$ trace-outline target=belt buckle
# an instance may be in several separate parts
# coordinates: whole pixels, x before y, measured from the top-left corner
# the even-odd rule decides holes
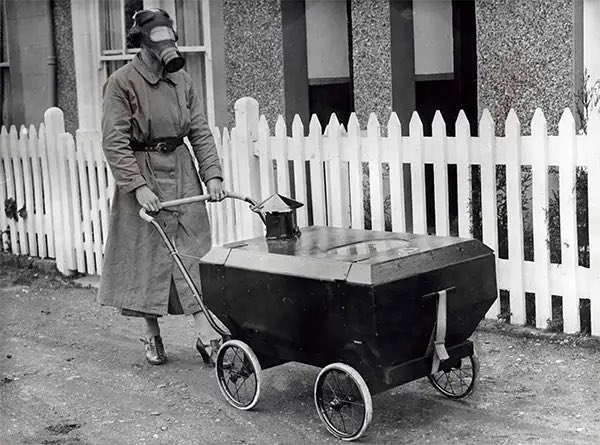
[[[161,153],[165,153],[166,152],[168,147],[166,142],[158,142],[155,147],[157,152]]]

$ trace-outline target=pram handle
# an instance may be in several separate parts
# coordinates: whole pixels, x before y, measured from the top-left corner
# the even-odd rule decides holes
[[[169,238],[161,226],[152,215],[148,214],[143,207],[139,212],[140,217],[147,222],[152,224],[157,230],[183,276],[193,295],[207,319],[213,329],[225,338],[229,335],[227,331],[223,330],[215,320],[212,314],[204,304],[200,292],[188,273],[174,244]],[[167,208],[196,202],[207,201],[211,198],[209,194],[204,194],[160,203],[160,208]],[[264,224],[265,218],[261,211],[257,209],[257,202],[251,198],[235,193],[225,191],[226,197],[242,200],[250,204],[252,210],[260,216]]]
[[[185,198],[161,202],[160,205],[160,209],[198,202],[207,201],[211,198],[209,194],[204,194]],[[265,222],[264,215],[259,211],[255,209],[257,205],[257,201],[249,197],[233,192],[225,191],[226,197],[245,201],[251,205],[251,209],[257,213],[260,216],[263,223]],[[155,219],[147,213],[146,209],[141,208],[139,214],[141,218],[148,222],[151,222]]]

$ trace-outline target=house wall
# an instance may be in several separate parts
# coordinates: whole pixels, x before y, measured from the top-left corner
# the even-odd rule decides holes
[[[282,15],[280,2],[269,0],[252,0],[252,7],[238,0],[223,0],[223,15],[224,27],[226,92],[229,127],[234,125],[234,104],[240,97],[251,96],[259,102],[260,112],[266,116],[270,124],[274,124],[277,114],[284,114],[285,106],[283,48]]]
[[[501,2],[494,0],[476,0],[478,71],[478,107],[480,116],[485,107],[489,109],[496,122],[498,134],[503,134],[504,122],[510,108],[514,108],[520,118],[522,131],[528,132],[530,122],[536,107],[541,107],[547,119],[549,132],[556,132],[562,110],[572,104],[576,78],[574,71],[577,64],[576,31],[574,24],[574,0],[505,0]]]
[[[71,5],[71,0],[54,0],[54,32],[56,67],[56,105],[64,112],[65,126],[65,130],[74,134],[79,126],[78,119],[78,107],[76,87],[76,77],[74,60],[72,22]]]
[[[365,128],[370,113],[374,112],[381,123],[387,123],[392,109],[392,55],[391,32],[390,1],[385,0],[351,0],[351,7],[353,66],[354,108],[361,125]]]
[[[50,86],[50,75],[51,69],[49,57],[52,51],[51,40],[50,12],[49,3],[32,0],[24,0],[17,2],[6,2],[8,46],[9,51],[10,99],[9,123],[18,126],[22,124],[28,125],[32,124],[37,125],[43,121],[44,111],[52,104],[53,96]]]

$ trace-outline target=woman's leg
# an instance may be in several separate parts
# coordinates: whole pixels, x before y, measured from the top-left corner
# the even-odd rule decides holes
[[[157,317],[146,317],[143,319],[145,319],[147,327],[147,338],[150,339],[156,336],[160,336],[160,328]]]
[[[145,341],[144,340],[147,360],[150,364],[158,365],[168,361],[160,335],[160,328],[157,317],[144,317],[147,329],[147,337]]]

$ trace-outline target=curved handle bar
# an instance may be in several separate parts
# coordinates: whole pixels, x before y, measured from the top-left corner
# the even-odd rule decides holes
[[[210,194],[204,194],[195,196],[184,198],[169,201],[165,201],[160,204],[161,209],[197,202],[210,200]],[[257,201],[249,197],[237,193],[225,191],[226,198],[238,199],[246,202],[251,205],[251,210],[255,211],[260,216],[263,223],[266,221],[261,211],[256,210]],[[147,213],[146,209],[140,208],[139,214],[141,218],[148,222],[151,222],[155,219]]]

